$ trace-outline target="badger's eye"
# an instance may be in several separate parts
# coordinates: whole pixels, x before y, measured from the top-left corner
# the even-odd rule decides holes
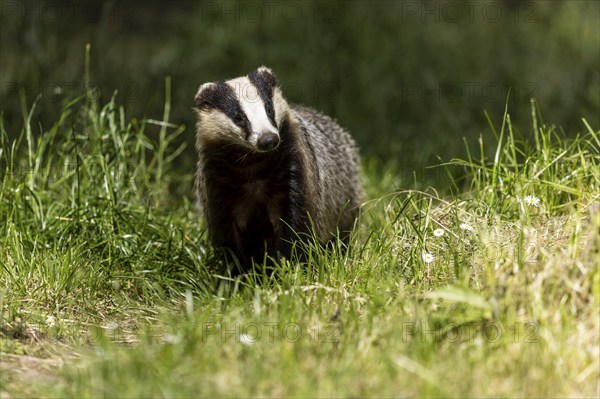
[[[244,117],[242,113],[241,112],[237,112],[234,116],[234,121],[237,125],[241,125],[244,124]]]
[[[266,111],[269,118],[273,118],[274,120],[274,112],[273,105],[271,103],[267,103],[269,104],[266,104]]]

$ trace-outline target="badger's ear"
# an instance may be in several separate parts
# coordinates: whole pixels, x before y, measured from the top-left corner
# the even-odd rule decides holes
[[[274,87],[278,86],[278,81],[277,77],[273,71],[269,68],[265,66],[260,66],[253,72],[249,76],[251,80],[258,80],[263,82],[269,86]]]
[[[194,107],[199,110],[209,108],[213,105],[212,102],[213,95],[215,91],[217,84],[210,82],[209,83],[205,83],[200,86],[196,95],[194,99]]]

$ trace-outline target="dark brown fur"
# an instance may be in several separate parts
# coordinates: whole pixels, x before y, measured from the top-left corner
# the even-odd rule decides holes
[[[276,151],[262,153],[250,153],[245,149],[214,141],[202,149],[204,158],[203,171],[206,187],[206,205],[205,213],[211,240],[215,246],[229,248],[235,253],[243,270],[248,270],[251,266],[251,259],[261,263],[265,254],[274,258],[281,256],[290,257],[292,244],[297,235],[307,235],[310,230],[306,201],[303,194],[307,189],[302,165],[303,161],[295,150],[297,140],[289,133],[289,128],[283,128],[282,133],[282,143]]]
[[[252,261],[262,263],[265,257],[277,259],[281,256],[289,258],[295,241],[317,238],[323,243],[335,238],[337,227],[346,241],[356,219],[362,195],[358,173],[358,155],[351,137],[331,119],[305,107],[289,106],[282,100],[274,102],[278,108],[280,145],[274,150],[265,152],[253,151],[244,143],[237,144],[229,136],[212,133],[205,135],[199,129],[198,136],[199,161],[196,185],[199,201],[208,225],[209,236],[214,246],[231,250],[239,262],[243,272],[251,269]]]

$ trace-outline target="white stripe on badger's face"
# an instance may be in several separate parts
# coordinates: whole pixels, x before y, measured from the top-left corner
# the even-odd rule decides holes
[[[247,141],[255,147],[260,135],[267,133],[273,133],[279,136],[278,130],[269,119],[266,112],[265,105],[260,96],[256,88],[247,77],[240,77],[226,82],[235,92],[243,111],[250,122],[250,127],[251,131]]]
[[[283,97],[282,93],[279,87],[275,87],[273,95],[273,104],[276,122],[278,126],[282,126],[284,120],[288,118],[288,112],[289,106],[286,101]]]

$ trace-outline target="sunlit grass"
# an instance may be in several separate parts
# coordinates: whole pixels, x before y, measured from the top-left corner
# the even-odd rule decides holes
[[[270,274],[260,270],[238,279],[229,276],[213,253],[191,195],[193,170],[178,170],[173,162],[182,149],[171,145],[179,134],[193,137],[193,131],[168,123],[169,104],[162,120],[125,120],[125,111],[114,100],[102,105],[83,99],[66,106],[61,118],[51,127],[36,126],[30,108],[23,111],[27,126],[14,142],[0,124],[0,296],[2,303],[0,393],[9,396],[111,397],[318,396],[598,396],[600,372],[600,329],[597,312],[600,295],[599,255],[600,203],[599,133],[582,120],[582,134],[566,141],[554,126],[544,124],[532,103],[532,141],[514,131],[507,111],[500,128],[490,127],[497,149],[488,155],[481,139],[481,152],[437,166],[437,175],[451,186],[413,190],[416,181],[397,177],[407,171],[365,160],[364,178],[369,198],[350,248],[306,246],[307,263],[285,260]],[[465,171],[462,179],[450,179],[449,168]]]

